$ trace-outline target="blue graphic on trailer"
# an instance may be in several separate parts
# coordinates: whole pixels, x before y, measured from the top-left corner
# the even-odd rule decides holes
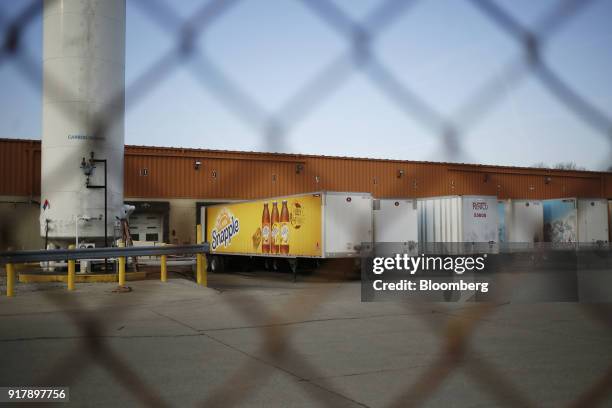
[[[506,240],[506,234],[505,211],[505,202],[499,200],[498,205],[498,236],[499,242],[505,242]]]
[[[577,219],[576,200],[572,199],[560,199],[558,200],[546,200],[543,202],[544,230],[544,240],[548,242],[577,242]]]

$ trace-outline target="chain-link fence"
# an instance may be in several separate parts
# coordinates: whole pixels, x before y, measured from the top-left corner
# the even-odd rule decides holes
[[[439,143],[440,149],[453,159],[469,151],[464,142],[466,135],[507,96],[506,87],[515,87],[530,78],[538,81],[555,98],[612,145],[612,118],[592,104],[578,90],[564,80],[542,56],[546,45],[558,31],[595,0],[561,0],[529,29],[492,0],[471,0],[483,17],[516,41],[522,50],[520,56],[475,90],[452,118],[443,115],[389,69],[373,50],[375,39],[399,19],[409,14],[420,0],[383,0],[362,21],[355,21],[331,0],[301,0],[307,11],[344,38],[349,48],[311,78],[304,78],[302,87],[279,109],[271,114],[259,103],[256,95],[251,95],[234,81],[197,47],[197,40],[241,2],[237,0],[213,0],[205,2],[187,20],[180,17],[169,2],[162,0],[130,0],[172,39],[174,46],[146,69],[144,73],[126,86],[126,112],[136,106],[180,67],[188,65],[203,88],[215,95],[218,101],[261,136],[267,146],[279,147],[300,121],[304,120],[340,86],[351,72],[358,70],[397,107],[412,119],[422,124]],[[470,365],[469,375],[501,404],[532,406],[536,404],[505,375],[469,346],[469,341],[479,323],[490,313],[493,305],[476,304],[465,308],[441,327],[427,319],[428,314],[419,314],[443,340],[444,350],[417,381],[406,385],[405,391],[395,397],[395,406],[419,406],[438,391],[443,381],[460,366]],[[82,331],[81,346],[94,362],[107,370],[146,406],[165,406],[167,401],[109,346],[104,336],[105,324],[92,313],[85,312],[73,297],[54,297],[49,298],[69,311],[69,316]],[[265,306],[255,301],[229,304],[248,320],[269,322],[260,329],[264,339],[260,354],[280,366],[289,356],[314,377],[323,378],[306,356],[301,356],[292,344],[291,327],[280,324],[279,316],[270,313]],[[38,83],[37,59],[25,47],[23,36],[28,26],[41,17],[41,5],[32,1],[19,15],[10,19],[0,14],[0,25],[3,31],[0,66],[13,62],[27,80]],[[267,374],[256,373],[257,366],[253,363],[241,367],[210,395],[204,396],[203,405],[233,406],[243,402],[252,390],[266,383]],[[68,358],[41,379],[40,384],[58,383],[71,385],[88,366],[89,360]],[[609,369],[569,406],[591,406],[605,401],[612,390],[612,360]],[[333,285],[314,296],[297,293],[288,300],[286,307],[306,320],[314,309],[327,301],[337,287]],[[103,136],[117,115],[123,115],[122,91],[96,119],[93,134]],[[593,319],[604,324],[612,331],[612,310],[609,306],[584,305]],[[62,90],[55,78],[45,77],[45,86],[61,94]],[[328,405],[326,401],[313,394],[313,403]],[[427,305],[428,309],[444,310],[443,306]],[[424,305],[412,304],[408,308],[420,308]],[[64,114],[70,119],[71,111]]]

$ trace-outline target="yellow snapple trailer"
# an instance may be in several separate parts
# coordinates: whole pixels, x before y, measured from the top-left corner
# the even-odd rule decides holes
[[[212,270],[219,269],[223,262],[222,256],[238,255],[256,257],[287,258],[294,274],[298,258],[341,258],[358,257],[361,243],[372,242],[372,197],[369,193],[320,191],[311,193],[213,205],[202,208],[201,218],[205,224],[206,240],[210,246],[210,262]]]

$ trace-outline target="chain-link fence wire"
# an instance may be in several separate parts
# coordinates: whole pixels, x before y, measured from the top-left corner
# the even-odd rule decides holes
[[[520,45],[522,52],[518,59],[505,65],[502,71],[476,89],[455,114],[449,117],[442,114],[389,70],[373,51],[374,39],[423,0],[385,0],[361,21],[355,21],[331,0],[301,0],[307,10],[345,39],[349,49],[310,78],[276,112],[268,112],[255,96],[245,91],[196,46],[197,40],[232,8],[239,4],[241,0],[213,0],[206,2],[187,19],[180,18],[167,0],[130,0],[173,39],[173,47],[148,67],[144,72],[104,106],[93,120],[91,135],[103,138],[115,121],[144,99],[179,67],[187,65],[202,87],[213,93],[223,105],[261,136],[269,150],[283,150],[284,142],[293,129],[346,82],[352,72],[358,70],[406,115],[422,124],[439,142],[440,151],[451,159],[470,155],[464,144],[466,134],[506,97],[508,87],[515,87],[528,78],[534,78],[581,120],[610,142],[612,159],[612,118],[592,104],[577,90],[561,78],[542,56],[547,43],[560,28],[597,0],[562,0],[530,28],[525,27],[495,2],[488,0],[471,0],[484,18],[493,22]],[[468,373],[502,405],[533,406],[534,402],[498,369],[482,358],[470,358],[478,355],[469,346],[469,341],[480,321],[491,312],[491,305],[476,304],[451,317],[442,327],[423,314],[423,320],[443,339],[444,351],[415,383],[406,384],[406,390],[395,398],[394,406],[419,406],[434,394],[446,377],[460,366],[469,365]],[[67,312],[82,332],[82,345],[91,359],[75,361],[68,356],[41,384],[63,379],[62,384],[70,384],[92,361],[103,366],[146,406],[164,406],[168,403],[127,363],[109,346],[104,335],[104,323],[92,312],[85,312],[75,298],[53,296],[52,300],[71,312]],[[288,356],[299,360],[308,374],[318,378],[317,369],[292,346],[288,326],[280,324],[283,320],[253,299],[246,308],[237,303],[227,303],[250,321],[268,321],[260,329],[264,340],[260,352],[279,369]],[[38,57],[30,54],[23,41],[23,32],[41,13],[40,3],[32,2],[11,20],[0,13],[0,25],[3,31],[0,65],[16,63],[21,74],[33,85],[39,82]],[[202,401],[204,406],[220,403],[230,407],[244,401],[252,390],[265,384],[269,375],[257,373],[255,364],[248,363]],[[612,386],[612,361],[606,372],[569,405],[574,406],[594,405],[608,399]],[[288,310],[296,310],[304,320],[328,298],[334,286],[315,296],[294,295],[286,306]],[[602,323],[612,331],[611,310],[608,306],[588,305],[586,309],[595,321]],[[63,84],[46,74],[44,80],[45,89],[53,95],[64,95]],[[443,306],[427,304],[428,311],[448,312]],[[67,120],[76,120],[72,111],[64,110]],[[313,402],[327,404],[313,393]],[[410,304],[410,308],[421,309],[424,305]],[[332,385],[321,385],[328,390],[333,390]],[[227,177],[240,177],[237,172]]]

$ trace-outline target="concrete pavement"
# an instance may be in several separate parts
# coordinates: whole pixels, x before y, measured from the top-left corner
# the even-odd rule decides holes
[[[470,352],[457,370],[434,372],[433,380],[414,387],[444,355],[448,320],[466,312],[466,305],[434,304],[417,307],[394,303],[361,303],[359,282],[328,282],[305,279],[294,285],[287,274],[210,274],[210,288],[200,288],[190,281],[175,277],[165,284],[152,280],[128,283],[134,290],[129,293],[112,293],[113,284],[82,284],[71,294],[58,285],[41,285],[38,291],[19,284],[16,298],[0,297],[0,385],[70,385],[71,402],[76,406],[115,406],[150,405],[153,397],[170,406],[320,406],[386,406],[407,392],[399,406],[405,406],[429,386],[436,388],[423,399],[426,406],[497,406],[529,402],[541,407],[568,404],[604,374],[612,362],[612,330],[592,317],[578,304],[497,305],[491,313],[479,319],[469,345]]]

